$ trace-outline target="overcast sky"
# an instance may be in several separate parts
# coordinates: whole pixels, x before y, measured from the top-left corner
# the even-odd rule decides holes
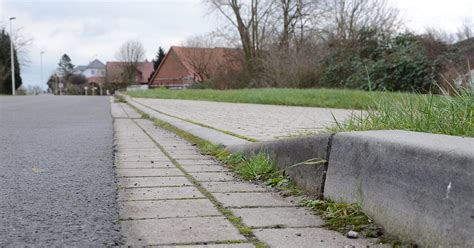
[[[75,65],[84,65],[95,58],[99,58],[103,62],[113,60],[116,52],[124,41],[132,39],[140,40],[145,46],[147,58],[151,61],[159,45],[167,48],[172,45],[176,45],[190,36],[210,32],[218,26],[217,18],[208,16],[208,11],[203,5],[201,0],[47,0],[0,0],[0,26],[8,27],[8,18],[13,15],[17,18],[13,24],[14,30],[21,27],[21,32],[26,36],[32,38],[33,42],[29,49],[28,59],[32,62],[26,67],[22,68],[22,77],[25,85],[41,85],[45,89],[45,82],[50,73],[55,70],[60,56],[65,53],[69,54]],[[420,31],[427,26],[453,31],[464,21],[474,23],[474,0],[388,0],[394,5],[401,9],[402,13],[410,28]],[[44,51],[43,62],[43,83],[40,83],[40,51]]]

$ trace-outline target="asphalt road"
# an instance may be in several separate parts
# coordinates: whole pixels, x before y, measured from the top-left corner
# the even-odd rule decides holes
[[[116,199],[116,185],[113,164],[113,129],[108,97],[59,96],[30,96],[16,97],[0,96],[0,246],[104,246],[112,246],[118,244],[120,237]]]

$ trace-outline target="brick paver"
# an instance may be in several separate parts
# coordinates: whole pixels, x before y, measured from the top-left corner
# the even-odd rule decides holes
[[[229,103],[201,101],[158,99],[154,99],[132,98],[137,102],[152,108],[160,112],[187,120],[189,120],[221,130],[230,132],[261,141],[319,132],[332,125],[335,117],[339,122],[345,119],[354,111],[350,110],[323,108],[285,106],[251,104]]]
[[[136,115],[128,113],[125,118],[122,112],[114,110],[117,106],[112,103],[112,112],[115,116],[115,141],[117,145],[116,160],[119,192],[120,220],[126,246],[145,246],[150,245],[163,247],[244,248],[255,247],[255,242],[261,242],[270,247],[364,247],[371,244],[367,239],[351,240],[339,233],[321,229],[322,220],[307,209],[298,207],[291,201],[261,186],[236,179],[229,170],[211,157],[201,155],[195,146],[171,133],[154,125],[150,120],[138,119]],[[241,218],[242,223],[253,230],[254,236],[244,236],[223,213],[222,208],[229,210],[237,217]],[[152,163],[149,158],[161,158]]]

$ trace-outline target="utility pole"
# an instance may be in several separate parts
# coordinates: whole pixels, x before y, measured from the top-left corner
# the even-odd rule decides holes
[[[40,54],[40,85],[42,85],[43,81],[43,58],[42,60],[44,52],[45,51],[41,51]]]
[[[13,41],[12,24],[12,20],[14,20],[17,18],[15,17],[11,17],[9,18],[10,24],[10,39],[11,57],[11,69],[12,87],[12,95],[15,95],[15,74],[14,57],[14,52]]]

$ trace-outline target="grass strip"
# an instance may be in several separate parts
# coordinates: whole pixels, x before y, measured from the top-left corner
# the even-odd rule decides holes
[[[393,100],[398,100],[404,98],[409,98],[415,100],[419,98],[419,94],[391,92],[370,92],[357,90],[335,89],[300,89],[278,88],[245,89],[233,90],[216,90],[208,89],[200,90],[196,89],[176,90],[171,90],[158,88],[144,91],[123,92],[131,97],[170,99],[199,100],[222,102],[264,104],[293,106],[316,107],[352,109],[368,109],[373,106],[379,99],[389,98]]]

